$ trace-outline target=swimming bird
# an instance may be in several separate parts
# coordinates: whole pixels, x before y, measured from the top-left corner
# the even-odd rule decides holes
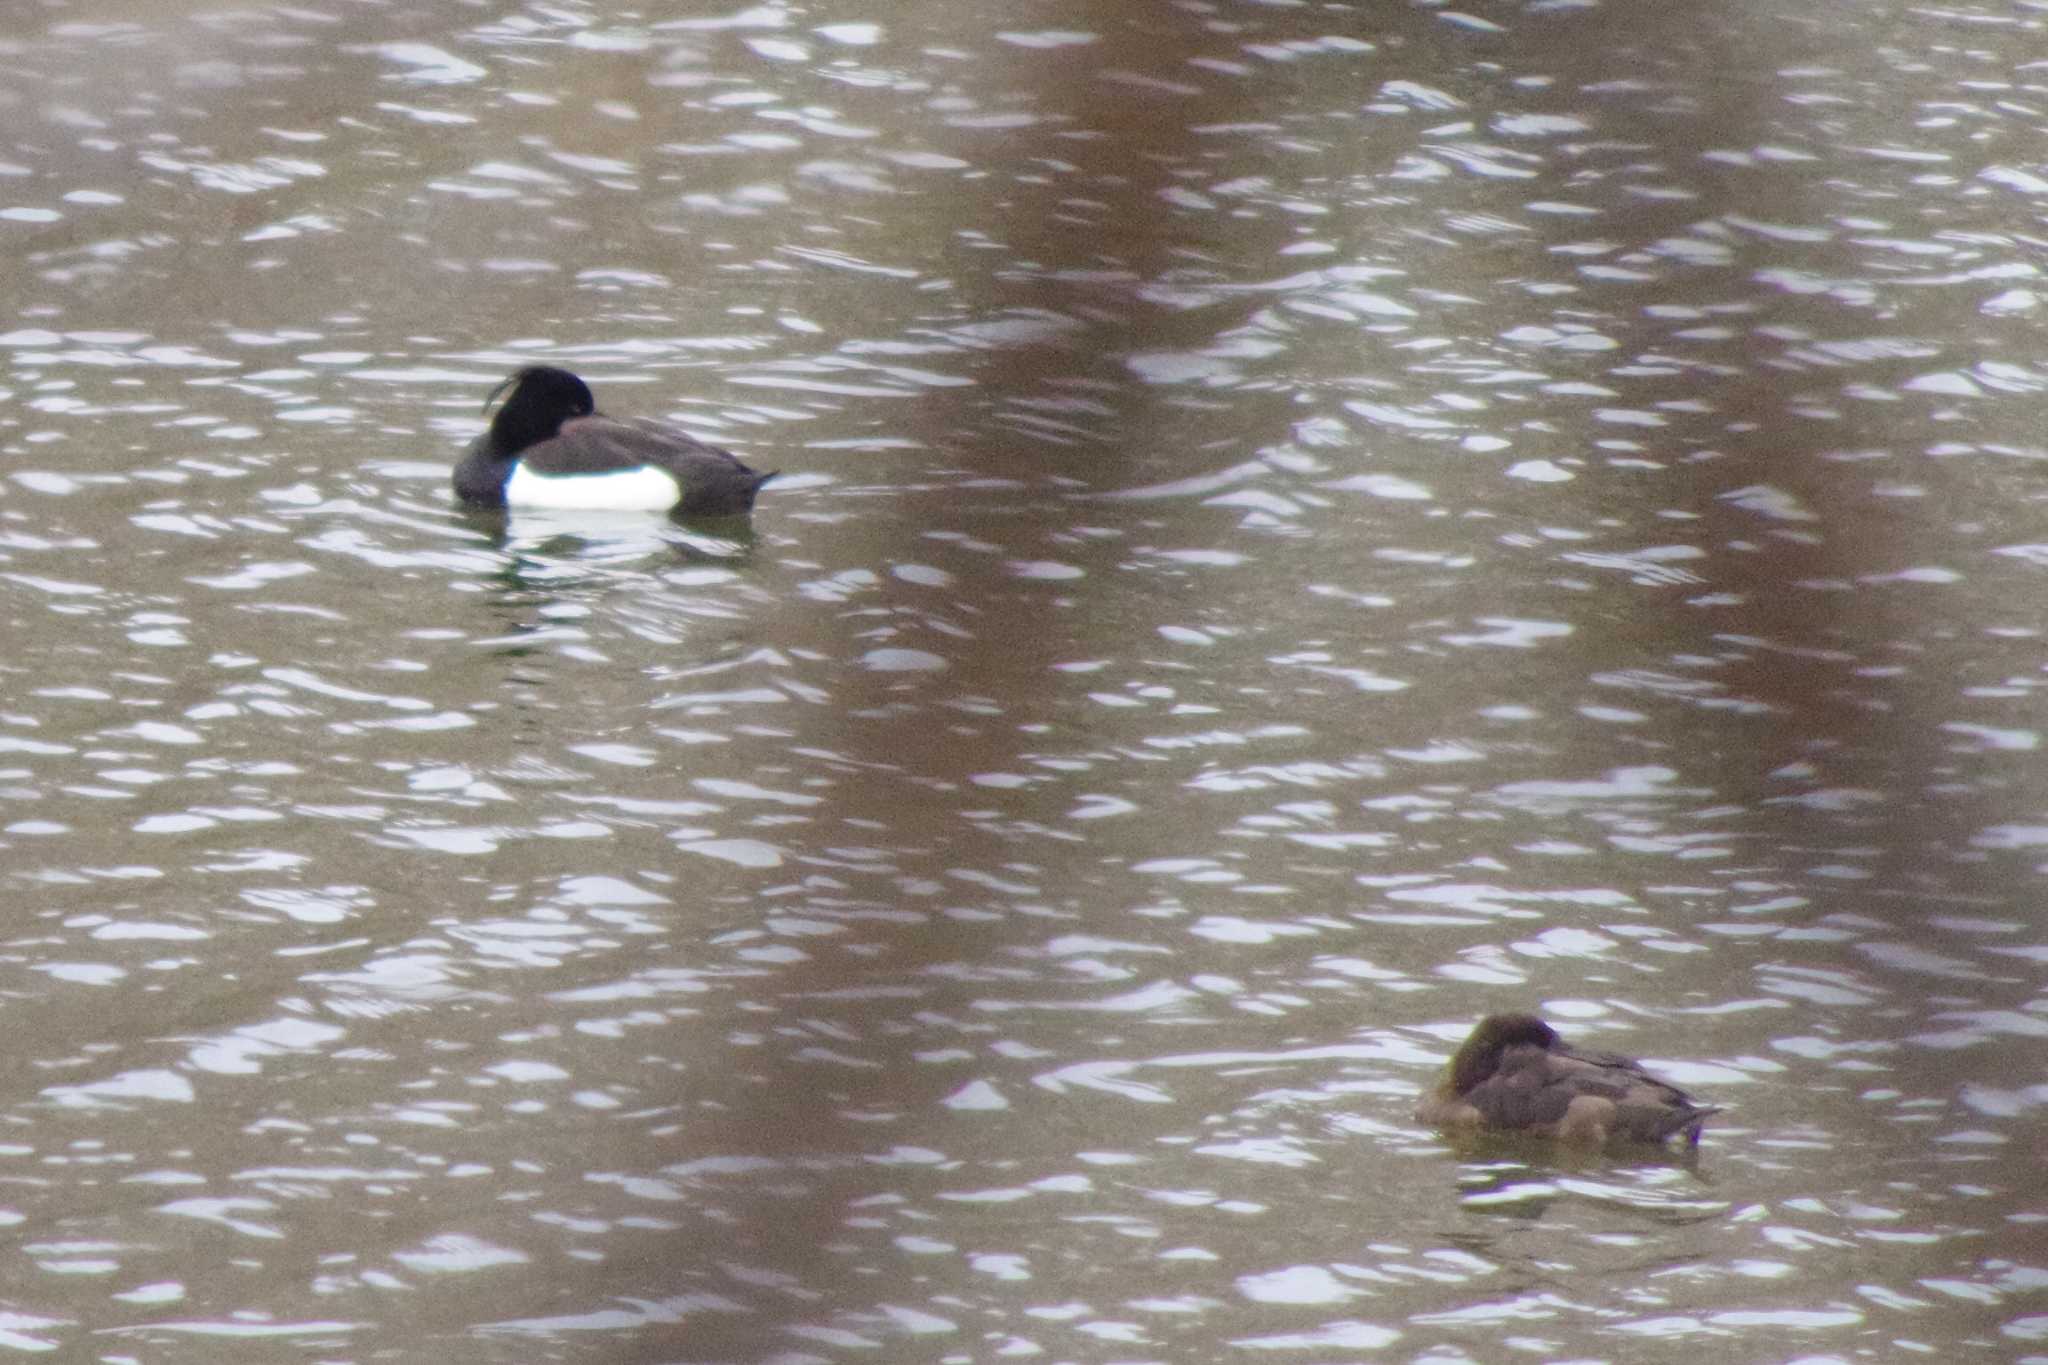
[[[653,420],[619,420],[598,413],[588,384],[570,371],[550,366],[529,366],[507,376],[484,402],[486,411],[501,393],[511,390],[488,427],[470,446],[452,474],[455,492],[462,501],[476,506],[663,510],[691,516],[728,516],[749,513],[759,488],[776,474],[756,471],[726,451],[701,442],[676,428]]]
[[[1704,1120],[1720,1108],[1700,1105],[1684,1091],[1649,1074],[1637,1062],[1617,1054],[1575,1048],[1534,1014],[1492,1014],[1481,1021],[1447,1065],[1439,1083],[1423,1097],[1416,1111],[1417,1120],[1453,1132],[1521,1132],[1587,1148],[1625,1143],[1660,1144],[1682,1134],[1690,1146],[1697,1146]]]

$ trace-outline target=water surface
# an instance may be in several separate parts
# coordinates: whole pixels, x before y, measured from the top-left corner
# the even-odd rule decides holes
[[[2039,733],[2040,177],[2034,145],[2039,6],[1838,11],[1283,7],[631,11],[607,5],[256,9],[43,3],[0,37],[0,236],[11,308],[0,329],[0,856],[10,918],[0,1212],[23,1252],[0,1335],[12,1349],[111,1360],[986,1360],[1402,1359],[2022,1358],[2048,1336],[2037,1127],[2045,1090]],[[748,526],[480,516],[451,505],[447,468],[506,370],[543,359],[587,374],[608,409],[670,418],[783,475]],[[1538,1008],[1574,1038],[1634,1053],[1727,1108],[1695,1161],[1451,1148],[1410,1120],[1414,1098],[1479,1015]]]

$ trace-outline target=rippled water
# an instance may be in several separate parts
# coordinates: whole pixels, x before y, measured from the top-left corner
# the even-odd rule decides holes
[[[7,935],[0,1215],[21,1251],[0,1318],[7,1349],[106,1360],[724,1360],[1677,1359],[2045,1358],[2048,946],[2040,927],[2041,462],[2043,8],[1091,6],[664,9],[40,4],[0,28],[0,801]],[[446,473],[495,380],[537,358],[579,369],[614,411],[670,417],[783,474],[745,531],[637,516],[497,519],[453,508]],[[1410,1120],[1414,1098],[1480,1013],[1536,1007],[1572,1036],[1639,1055],[1723,1106],[1696,1161],[1451,1148]]]

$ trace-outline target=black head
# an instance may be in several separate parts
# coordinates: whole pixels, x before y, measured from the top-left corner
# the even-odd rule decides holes
[[[1508,1048],[1519,1045],[1531,1045],[1547,1049],[1559,1042],[1559,1035],[1539,1017],[1526,1014],[1496,1014],[1484,1018],[1459,1049],[1452,1062],[1452,1081],[1455,1092],[1463,1093],[1491,1077],[1498,1068],[1501,1055]]]
[[[567,370],[546,366],[531,366],[513,372],[492,391],[484,405],[486,410],[507,388],[511,391],[490,426],[490,439],[498,457],[509,456],[555,436],[565,421],[595,412],[594,397],[585,381]]]

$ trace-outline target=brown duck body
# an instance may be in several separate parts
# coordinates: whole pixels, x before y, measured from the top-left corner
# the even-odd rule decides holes
[[[1594,1149],[1616,1143],[1661,1144],[1679,1136],[1697,1146],[1703,1121],[1719,1109],[1699,1104],[1683,1090],[1649,1074],[1637,1062],[1616,1054],[1572,1047],[1537,1016],[1503,1013],[1484,1018],[1449,1063],[1439,1084],[1424,1096],[1415,1114],[1419,1121],[1454,1132],[1519,1132]]]

